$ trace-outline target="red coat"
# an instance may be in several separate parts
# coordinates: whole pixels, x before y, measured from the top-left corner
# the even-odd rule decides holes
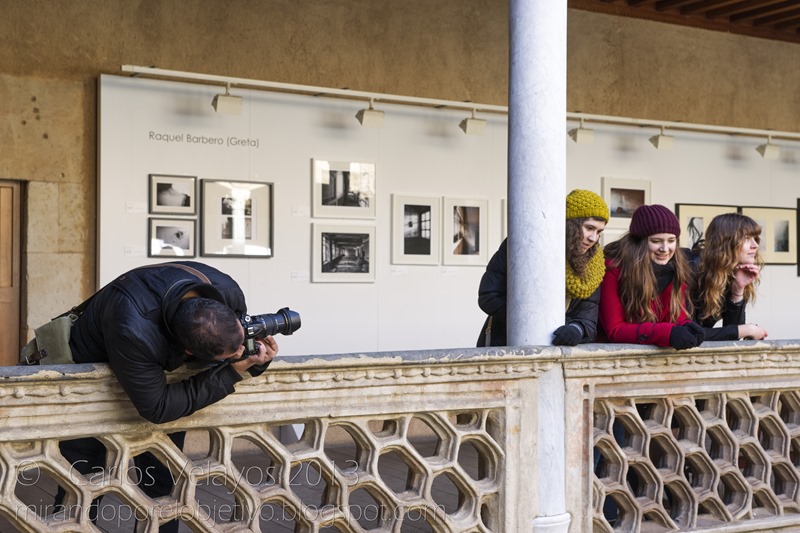
[[[631,323],[625,321],[624,309],[619,297],[619,282],[620,270],[616,268],[609,268],[604,277],[601,287],[601,296],[599,308],[599,323],[603,332],[598,341],[604,336],[606,341],[614,343],[644,344],[668,347],[671,330],[676,325],[684,325],[692,321],[682,310],[676,322],[670,321],[670,298],[672,291],[672,283],[669,284],[659,296],[662,310],[659,314],[654,300],[650,306],[656,314],[656,322]],[[681,287],[681,292],[685,299],[687,288],[685,284]]]

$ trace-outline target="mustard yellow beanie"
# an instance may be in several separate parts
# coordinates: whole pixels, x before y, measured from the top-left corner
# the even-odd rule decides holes
[[[575,189],[568,194],[566,198],[566,219],[583,218],[588,218],[592,217],[601,219],[608,221],[610,216],[608,207],[601,197],[595,193],[587,190]]]

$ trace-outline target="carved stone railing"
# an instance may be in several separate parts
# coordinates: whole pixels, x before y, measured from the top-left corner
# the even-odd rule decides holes
[[[141,420],[105,364],[5,368],[0,375],[0,414],[5,428],[0,433],[0,515],[23,531],[92,531],[87,510],[92,500],[102,494],[120,502],[117,509],[139,517],[139,527],[153,532],[159,523],[178,518],[195,531],[276,531],[268,525],[271,519],[290,520],[298,531],[466,531],[521,531],[530,527],[535,507],[520,504],[515,498],[532,473],[526,453],[535,434],[534,421],[525,408],[536,392],[537,375],[552,367],[559,352],[554,349],[491,353],[473,350],[293,358],[275,362],[264,375],[237,383],[235,394],[186,418],[159,426]],[[59,440],[96,435],[109,452],[105,470],[83,477],[59,454]],[[130,460],[149,450],[178,480],[171,496],[151,500],[136,486]],[[53,507],[23,496],[31,484],[45,482],[66,488],[65,510],[54,513]],[[165,434],[183,430],[206,433],[209,451],[191,456],[175,447]],[[212,486],[226,488],[231,501],[227,512],[204,505],[199,493]],[[287,444],[278,430],[291,426],[304,428],[298,441]],[[232,451],[243,446],[252,450],[245,464]],[[303,495],[296,480],[312,477]],[[450,491],[450,504],[440,498]]]
[[[568,491],[568,508],[572,513],[571,531],[666,531],[683,530],[726,531],[800,531],[800,344],[796,341],[768,342],[706,343],[700,348],[682,352],[617,348],[613,352],[601,351],[611,345],[590,347],[603,357],[572,356],[563,360],[567,387],[567,427],[582,428],[567,440],[567,457],[581,460],[568,462],[568,476],[580,490]]]
[[[273,364],[266,374],[237,383],[236,392],[218,403],[173,423],[153,426],[138,416],[106,365],[0,368],[0,520],[24,532],[95,531],[87,513],[91,501],[101,494],[138,518],[139,530],[155,532],[159,524],[177,518],[194,531],[275,531],[278,520],[298,531],[488,532],[561,531],[580,532],[697,530],[725,532],[800,530],[800,344],[796,341],[713,343],[683,353],[650,347],[591,345],[575,348],[532,347],[503,350],[459,350],[286,358]],[[58,441],[95,435],[109,451],[106,467],[90,476],[79,475],[59,452]],[[149,450],[177,481],[171,495],[152,500],[136,484],[131,459]],[[181,430],[205,436],[207,450],[180,451],[166,435]],[[67,491],[64,511],[31,501],[31,490],[47,486],[44,502],[57,484]],[[228,497],[227,509],[205,503],[203,494],[218,488]],[[284,429],[301,429],[298,439],[285,439]]]

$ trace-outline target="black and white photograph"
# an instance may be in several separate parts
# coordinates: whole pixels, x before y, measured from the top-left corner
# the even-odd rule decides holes
[[[312,204],[314,217],[357,218],[375,218],[375,165],[369,163],[347,162],[334,162],[314,159],[312,163]]]
[[[197,211],[197,204],[196,200],[197,194],[197,178],[192,176],[149,174],[149,214],[195,215]]]
[[[272,184],[259,182],[211,180],[202,180],[201,256],[251,257],[271,257],[273,253],[272,246],[273,226],[272,203]]]
[[[331,226],[314,224],[313,228],[312,281],[317,282],[373,282],[375,278],[374,254],[375,246],[375,226]]]
[[[488,202],[484,200],[467,200],[445,199],[443,212],[444,254],[444,264],[463,265],[485,265],[488,255],[487,232]]]
[[[704,238],[706,229],[715,216],[723,214],[738,212],[739,206],[727,205],[693,204],[675,203],[675,213],[679,220],[682,231],[679,240],[680,247],[692,249],[700,241]]]
[[[440,198],[432,198],[403,196],[394,194],[392,198],[393,219],[392,240],[392,264],[409,264],[432,265],[439,264],[440,246],[439,242],[440,230]]]
[[[774,229],[774,252],[789,252],[789,220],[779,220],[775,222]]]
[[[766,264],[797,264],[797,210],[792,208],[748,207],[741,207],[741,214],[751,217],[760,225],[762,229],[759,253],[764,260]]]
[[[196,224],[195,220],[149,218],[148,242],[148,257],[175,257],[190,258],[195,257],[195,230]]]
[[[610,219],[607,225],[608,228],[628,228],[634,210],[642,205],[650,204],[650,182],[645,180],[621,179],[602,177],[602,196],[609,207]]]

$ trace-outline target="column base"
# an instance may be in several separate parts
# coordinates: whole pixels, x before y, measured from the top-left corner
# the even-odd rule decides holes
[[[536,517],[533,521],[532,533],[567,533],[568,531],[571,520],[571,516],[568,512],[560,515]]]

